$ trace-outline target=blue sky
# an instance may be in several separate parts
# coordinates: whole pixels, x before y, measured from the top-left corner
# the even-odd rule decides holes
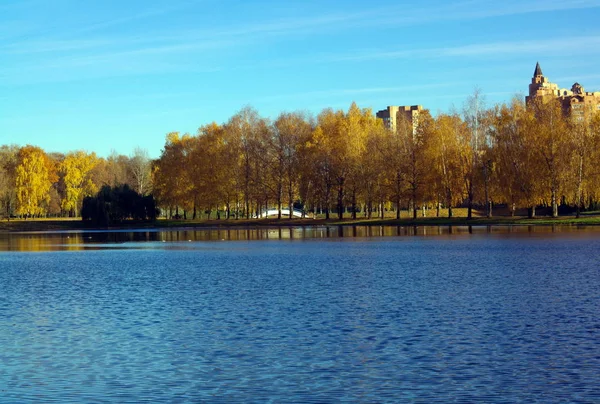
[[[81,149],[107,156],[112,149],[127,155],[137,146],[145,147],[153,157],[159,156],[167,132],[175,131],[195,133],[199,126],[213,121],[224,122],[246,104],[254,106],[265,117],[275,117],[279,112],[297,110],[317,113],[324,107],[347,109],[352,101],[376,111],[390,105],[422,105],[435,113],[461,107],[476,86],[485,94],[488,105],[509,100],[513,95],[526,92],[537,60],[550,80],[568,88],[577,80],[588,90],[600,91],[600,0],[442,1],[409,2],[394,0],[365,1],[185,0],[106,0],[98,1],[62,0],[0,0],[0,144],[35,144],[49,151],[64,152]]]

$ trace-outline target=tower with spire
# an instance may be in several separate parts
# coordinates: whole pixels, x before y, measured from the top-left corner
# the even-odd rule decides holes
[[[535,68],[531,82],[529,86],[529,94],[526,98],[526,101],[529,102],[534,98],[541,97],[545,98],[549,96],[559,96],[558,90],[559,92],[558,85],[557,85],[548,81],[548,79],[544,76],[539,62],[537,62]]]
[[[600,112],[600,92],[586,92],[584,88],[578,83],[573,84],[572,89],[559,88],[557,84],[551,83],[543,73],[539,63],[537,61],[529,89],[529,94],[526,98],[526,102],[529,103],[536,99],[540,99],[545,102],[552,99],[557,99],[561,102],[564,112],[569,115],[574,119],[580,121],[592,113]]]

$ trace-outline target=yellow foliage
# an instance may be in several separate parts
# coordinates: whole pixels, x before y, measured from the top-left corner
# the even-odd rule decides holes
[[[61,206],[63,210],[78,213],[84,197],[92,195],[97,192],[97,186],[93,183],[89,177],[92,170],[98,162],[98,159],[94,153],[88,154],[83,151],[77,151],[68,154],[60,165],[58,170],[64,175],[65,191],[65,195],[61,202]]]
[[[25,146],[19,150],[18,157],[18,163],[16,171],[17,210],[17,214],[28,215],[40,215],[46,213],[46,206],[50,199],[49,190],[52,185],[51,178],[56,175],[49,170],[53,165],[46,154],[41,148],[33,146]]]

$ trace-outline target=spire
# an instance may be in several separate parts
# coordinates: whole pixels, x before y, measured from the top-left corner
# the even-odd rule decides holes
[[[533,77],[539,76],[543,76],[543,75],[539,62],[537,62],[536,65]]]

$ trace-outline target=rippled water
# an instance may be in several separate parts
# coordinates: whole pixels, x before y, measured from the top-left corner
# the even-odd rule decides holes
[[[2,250],[0,258],[0,402],[266,402],[584,402],[600,402],[600,231],[544,231],[472,229],[402,231],[383,229],[370,235],[354,229],[316,229],[252,230],[248,237],[209,231],[35,234],[0,236]]]

